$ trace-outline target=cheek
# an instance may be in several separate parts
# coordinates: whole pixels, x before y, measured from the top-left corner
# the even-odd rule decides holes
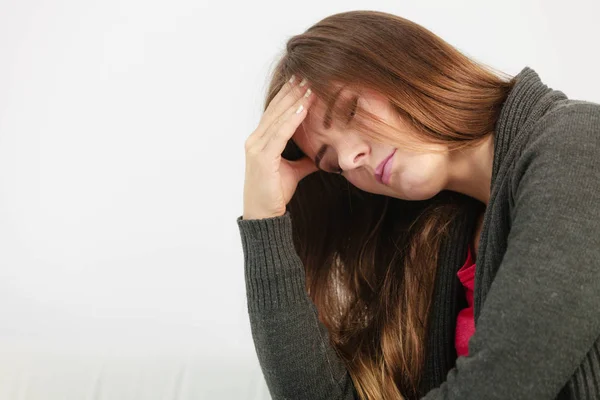
[[[446,166],[442,158],[434,156],[426,156],[416,158],[408,165],[403,168],[399,174],[396,185],[401,192],[405,193],[409,199],[420,200],[431,198],[443,189],[443,180],[446,173]]]
[[[401,173],[402,180],[403,180],[409,183],[413,186],[418,186],[427,184],[431,180],[435,173],[435,171],[431,164],[422,162],[424,163],[412,163],[402,170]]]

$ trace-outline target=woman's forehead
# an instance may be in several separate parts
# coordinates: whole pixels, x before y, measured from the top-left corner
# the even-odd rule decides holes
[[[329,116],[327,114],[332,112],[334,109],[339,108],[342,103],[352,96],[355,91],[344,85],[337,85],[330,90],[333,99],[323,99],[320,95],[315,94],[316,97],[309,109],[305,118],[302,123],[307,131],[318,133],[326,129],[324,125],[325,118],[326,116],[334,118],[334,113]],[[332,104],[328,104],[329,101]]]
[[[319,124],[321,124],[325,116],[326,106],[323,100],[317,97],[316,97],[311,105],[308,110],[305,118],[301,124],[308,132],[319,130]]]
[[[308,115],[298,127],[292,138],[295,144],[309,157],[314,158],[316,143],[316,136],[313,130],[308,127],[307,121]]]

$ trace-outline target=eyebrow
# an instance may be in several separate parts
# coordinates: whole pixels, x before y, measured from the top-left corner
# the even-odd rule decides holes
[[[338,89],[335,94],[333,98],[327,106],[323,121],[323,126],[326,130],[330,128],[332,120],[331,119],[331,114],[336,102],[344,88]],[[321,170],[320,163],[324,155],[328,148],[328,145],[324,144],[319,148],[315,157],[315,164],[318,169]]]

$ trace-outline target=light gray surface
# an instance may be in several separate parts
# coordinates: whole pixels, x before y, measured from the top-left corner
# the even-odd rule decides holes
[[[170,399],[176,400],[191,399],[247,399],[266,400],[270,398],[260,370],[250,361],[245,364],[238,358],[207,358],[197,354],[157,354],[146,348],[143,354],[133,354],[125,355],[115,352],[101,355],[85,353],[71,354],[64,351],[51,351],[46,348],[35,351],[31,347],[25,348],[0,349],[0,398],[9,400],[34,399],[90,400],[139,399],[149,400]]]

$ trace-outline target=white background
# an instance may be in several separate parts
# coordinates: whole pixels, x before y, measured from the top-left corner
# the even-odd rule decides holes
[[[232,2],[120,0],[87,1],[77,0],[0,0],[0,399],[269,399],[254,350],[246,310],[242,247],[235,219],[241,214],[244,171],[244,142],[260,118],[268,76],[287,39],[328,15],[354,9],[374,9],[398,14],[425,26],[471,57],[514,75],[528,64],[548,84],[573,98],[600,102],[598,1],[404,1]]]

